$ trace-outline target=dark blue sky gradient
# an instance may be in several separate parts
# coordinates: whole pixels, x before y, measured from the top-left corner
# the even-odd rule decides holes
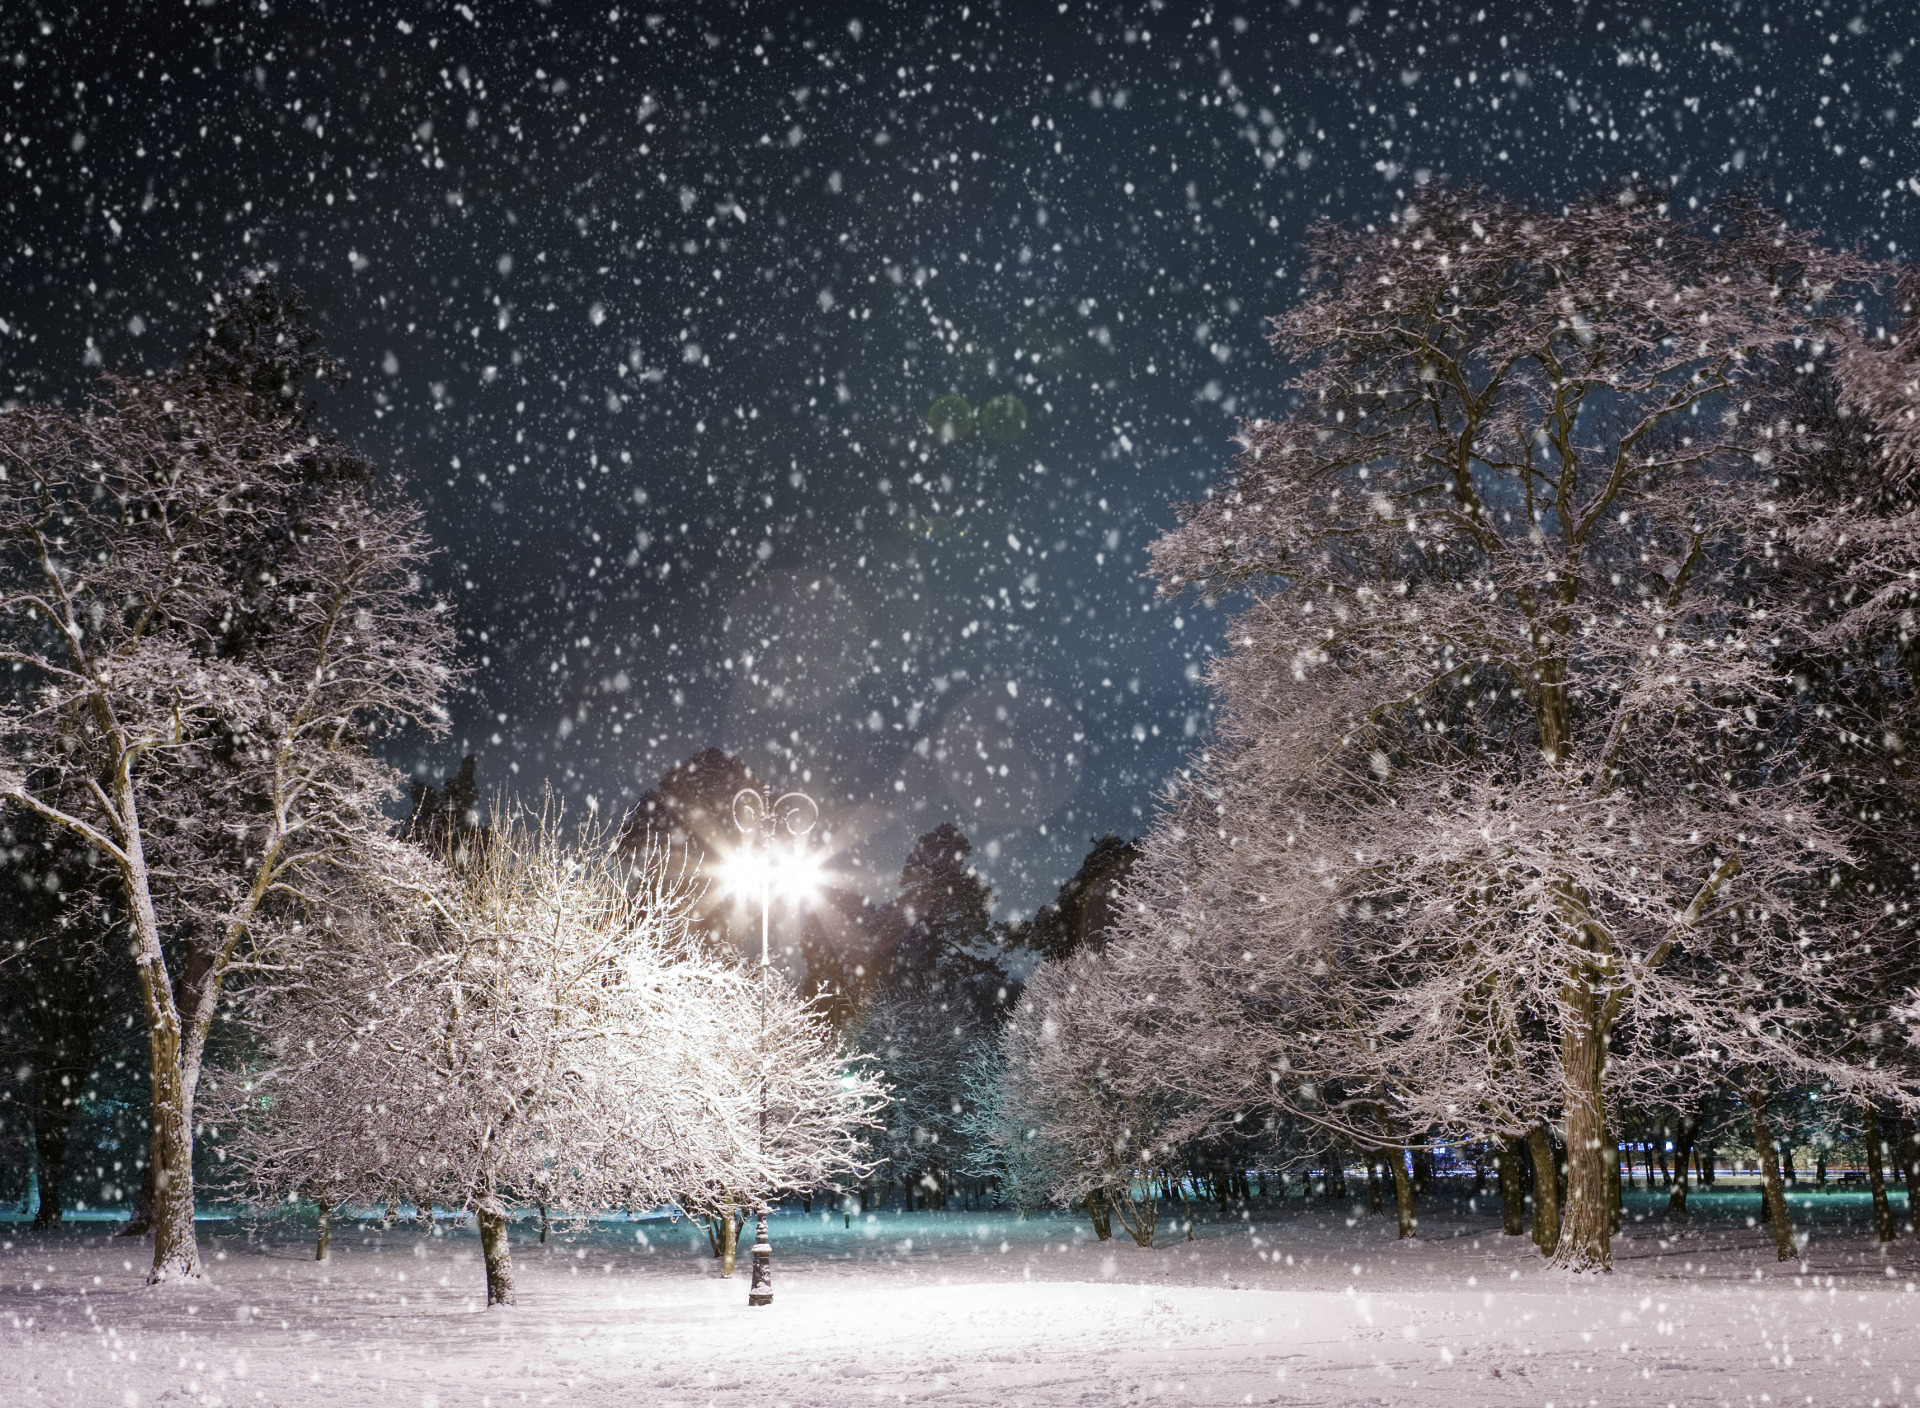
[[[0,13],[0,397],[73,399],[96,365],[176,359],[210,284],[267,261],[304,289],[354,380],[324,405],[328,425],[400,472],[426,506],[475,671],[449,746],[395,760],[438,771],[476,750],[482,782],[622,805],[695,748],[718,743],[815,791],[847,866],[875,890],[890,882],[913,835],[955,819],[1008,910],[1031,910],[1074,867],[1092,834],[1143,830],[1158,786],[1209,727],[1198,669],[1220,640],[1225,613],[1190,599],[1156,603],[1141,576],[1145,543],[1225,468],[1238,418],[1283,407],[1285,369],[1265,343],[1265,321],[1295,298],[1302,235],[1312,219],[1374,220],[1433,178],[1482,181],[1513,197],[1553,203],[1621,178],[1657,184],[1682,205],[1741,188],[1844,241],[1902,254],[1912,235],[1918,107],[1905,92],[1920,28],[1907,5],[1231,5],[654,6],[497,3],[300,6],[15,4]],[[1029,422],[1017,437],[937,443],[925,411],[944,395],[1020,398]]]

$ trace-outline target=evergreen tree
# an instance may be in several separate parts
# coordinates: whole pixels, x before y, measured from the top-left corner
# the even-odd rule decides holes
[[[1009,938],[1047,958],[1061,958],[1084,947],[1101,947],[1117,915],[1118,892],[1140,854],[1138,841],[1123,841],[1111,832],[1092,841],[1091,848],[1075,873],[1061,887],[1056,898],[1041,908],[1031,919],[1009,931]]]
[[[967,860],[973,845],[955,824],[945,822],[919,838],[903,864],[900,893],[877,917],[876,957],[881,964],[886,986],[896,991],[945,996],[980,1004],[984,1011],[1003,999],[999,995],[1005,976],[1000,964],[1001,946],[991,917],[992,891]]]
[[[720,870],[727,857],[748,840],[734,821],[733,802],[741,790],[757,786],[757,778],[747,763],[717,747],[708,747],[673,767],[630,808],[620,830],[619,849],[623,855],[639,856],[651,845],[704,882],[690,922],[694,931],[722,951],[757,951],[760,918],[757,904],[749,904],[725,885]]]

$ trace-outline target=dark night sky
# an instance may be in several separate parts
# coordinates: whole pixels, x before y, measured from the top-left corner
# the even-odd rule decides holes
[[[475,672],[453,740],[398,763],[441,770],[471,749],[484,782],[621,804],[711,742],[802,782],[820,798],[846,864],[884,882],[917,832],[956,820],[1008,910],[1029,910],[1073,869],[1091,834],[1138,833],[1157,786],[1207,733],[1199,670],[1225,617],[1193,600],[1152,601],[1144,544],[1225,467],[1238,419],[1284,404],[1263,322],[1296,297],[1300,238],[1314,216],[1374,220],[1438,176],[1552,202],[1612,181],[1656,183],[1682,205],[1738,188],[1837,239],[1902,253],[1911,239],[1920,26],[1908,4],[564,5],[497,1],[0,6],[0,397],[72,400],[95,365],[171,361],[182,349],[208,289],[248,265],[272,263],[303,290],[354,380],[325,403],[326,423],[407,477],[442,548],[437,583],[455,602]],[[999,400],[970,436],[939,442],[928,407]]]

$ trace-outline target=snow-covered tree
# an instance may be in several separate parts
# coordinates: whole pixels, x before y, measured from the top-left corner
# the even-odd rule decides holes
[[[1049,1204],[1057,1178],[1051,1163],[1051,1147],[1040,1144],[1036,1130],[1020,1125],[1012,1106],[1006,1054],[1001,1045],[982,1042],[968,1051],[960,1070],[961,1113],[958,1124],[965,1153],[960,1172],[992,1184],[1004,1201],[1025,1216]],[[1110,1235],[1110,1224],[1095,1223],[1102,1241]]]
[[[1686,221],[1630,188],[1550,211],[1520,207],[1471,189],[1431,188],[1376,230],[1318,229],[1308,297],[1275,324],[1275,347],[1297,367],[1295,412],[1248,425],[1234,472],[1153,548],[1163,589],[1252,593],[1210,678],[1224,703],[1218,742],[1182,783],[1132,880],[1139,902],[1114,945],[1146,953],[1184,937],[1164,985],[1221,1035],[1170,1049],[1238,1056],[1216,1096],[1323,1118],[1326,1088],[1404,1138],[1446,1121],[1515,1133],[1554,1113],[1566,1129],[1568,1198],[1554,1259],[1574,1269],[1609,1263],[1608,1101],[1636,1077],[1636,1055],[1795,1070],[1836,971],[1807,963],[1799,931],[1828,872],[1848,859],[1842,831],[1795,746],[1778,654],[1805,622],[1791,596],[1766,590],[1783,542],[1773,475],[1774,429],[1752,406],[1762,376],[1854,332],[1850,295],[1873,271],[1748,206]]]
[[[1195,1131],[1188,1110],[1169,1098],[1149,1067],[1165,1055],[1159,995],[1130,985],[1127,974],[1094,950],[1083,950],[1037,968],[1001,1039],[1005,1070],[1000,1123],[1023,1144],[1018,1158],[1058,1205],[1086,1204],[1098,1227],[1109,1209],[1139,1246],[1152,1246],[1157,1220],[1153,1175],[1177,1163],[1176,1150]]]
[[[416,859],[420,875],[379,904],[346,896],[287,946],[289,974],[249,991],[249,1019],[264,1042],[262,1065],[231,1075],[221,1094],[232,1127],[224,1147],[256,1198],[302,1193],[326,1202],[401,1196],[475,1212],[480,1225],[489,1305],[514,1301],[506,1212],[514,1201],[567,1213],[676,1204],[691,1212],[763,1206],[777,1195],[865,1173],[863,1137],[883,1096],[878,1080],[854,1072],[821,1016],[778,980],[716,955],[691,932],[696,892],[660,847],[621,852],[590,832],[570,841],[550,816],[530,824],[503,816],[470,846],[466,864],[449,874]]]
[[[893,1091],[878,1140],[890,1176],[899,1181],[909,1209],[917,1201],[928,1207],[944,1207],[956,1173],[970,1172],[974,1158],[968,1142],[971,1093],[966,1077],[973,1051],[993,1038],[993,1027],[983,1024],[970,1006],[936,994],[909,990],[881,996],[867,1011],[855,1030],[856,1043],[868,1054],[870,1069],[884,1078]]]
[[[0,413],[0,657],[13,671],[0,712],[0,802],[32,812],[103,855],[115,872],[141,992],[151,1063],[154,1280],[199,1274],[192,1222],[194,1105],[204,1052],[229,971],[263,939],[265,920],[319,874],[363,858],[388,826],[379,809],[397,780],[367,752],[369,734],[397,724],[436,727],[452,649],[451,629],[422,588],[426,548],[414,509],[379,483],[370,465],[313,425],[303,387],[329,369],[293,299],[265,280],[232,290],[211,309],[211,326],[180,369],[153,376],[109,376],[81,411],[27,405]]]

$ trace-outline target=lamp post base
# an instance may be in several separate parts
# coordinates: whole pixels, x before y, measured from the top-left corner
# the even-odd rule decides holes
[[[771,1305],[773,1298],[771,1271],[771,1251],[768,1235],[766,1212],[762,1211],[756,1217],[756,1240],[751,1249],[751,1283],[748,1304],[752,1306]]]

